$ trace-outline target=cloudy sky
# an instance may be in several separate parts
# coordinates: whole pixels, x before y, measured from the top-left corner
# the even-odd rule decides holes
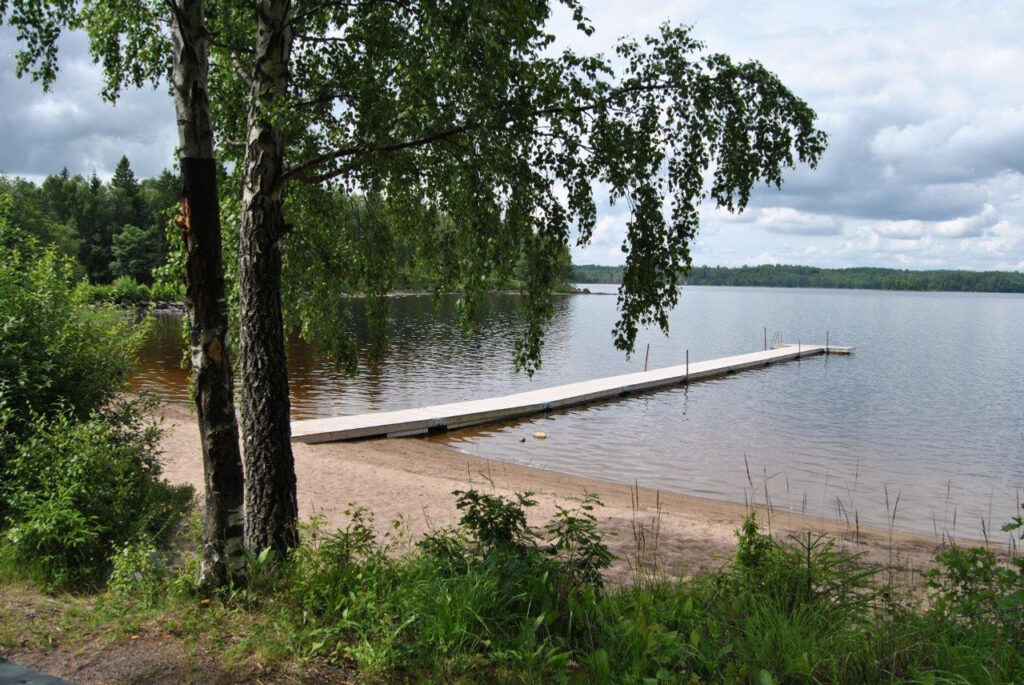
[[[762,62],[820,114],[820,124],[830,135],[830,146],[816,172],[802,169],[790,173],[781,191],[760,188],[744,215],[732,216],[707,207],[694,251],[694,263],[731,265],[773,263],[850,266],[1024,270],[1024,28],[1024,1],[927,2],[679,0],[675,2],[586,2],[596,33],[589,40],[573,33],[568,17],[557,15],[551,29],[579,51],[608,51],[618,37],[653,32],[662,22],[687,23],[711,50]],[[148,176],[169,165],[175,141],[172,104],[163,90],[129,93],[113,108],[98,99],[99,77],[86,57],[83,39],[72,36],[63,43],[62,71],[53,93],[42,96],[37,85],[14,79],[14,36],[3,26],[0,41],[0,171],[36,180],[66,165],[73,172],[109,175],[121,154],[128,154],[138,175]],[[574,257],[578,263],[620,264],[624,206],[602,210],[594,243]]]

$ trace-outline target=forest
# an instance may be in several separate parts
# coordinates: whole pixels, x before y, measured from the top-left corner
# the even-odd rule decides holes
[[[105,183],[94,173],[87,178],[79,174],[71,175],[66,168],[45,178],[40,186],[19,177],[0,176],[0,192],[12,199],[10,221],[42,243],[54,245],[61,255],[71,258],[77,265],[78,273],[94,285],[108,285],[118,278],[127,277],[140,284],[153,285],[153,269],[165,263],[168,251],[166,227],[178,199],[180,184],[177,175],[168,170],[153,178],[139,180],[126,157],[122,156],[110,181]]]
[[[1024,274],[1018,272],[949,270],[907,270],[871,267],[861,267],[834,269],[777,264],[739,267],[705,266],[694,266],[680,280],[687,285],[826,288],[919,291],[982,292],[1017,293],[1024,292]],[[620,283],[622,278],[622,266],[573,265],[573,281],[577,283]]]
[[[95,172],[88,177],[64,170],[47,176],[39,186],[23,178],[0,175],[0,193],[10,198],[9,220],[42,245],[53,245],[59,255],[72,261],[74,276],[88,280],[92,299],[114,302],[182,301],[184,294],[175,266],[181,258],[173,254],[178,230],[172,221],[178,210],[181,182],[178,174],[166,169],[154,178],[137,178],[127,157],[122,156],[110,181],[104,183]],[[320,223],[313,245],[297,245],[291,255],[301,263],[295,267],[300,273],[309,262],[331,252],[350,247],[350,234],[364,232],[380,220],[396,222],[400,219],[386,207],[371,206],[365,198],[336,190],[329,194],[333,220],[325,220],[323,206],[311,222]],[[402,234],[384,244],[374,243],[376,257],[394,264],[391,288],[403,291],[432,289],[439,278],[435,264],[444,259],[438,250],[420,244],[411,236]],[[492,269],[487,278],[494,288],[521,289],[526,275],[525,259],[521,255],[508,270]],[[563,246],[557,265],[558,290],[569,290],[571,262],[568,246]],[[435,228],[435,235],[449,236],[455,231],[449,218],[441,218]],[[437,243],[450,249],[451,241],[443,237]],[[296,288],[302,290],[303,278],[296,277]]]

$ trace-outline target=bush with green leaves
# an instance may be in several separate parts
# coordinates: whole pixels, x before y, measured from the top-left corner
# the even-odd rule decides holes
[[[989,548],[978,546],[965,549],[953,546],[936,555],[937,566],[924,573],[926,585],[932,592],[934,602],[932,611],[958,622],[995,628],[1006,641],[1024,649],[1024,558],[1015,554],[1007,559],[1001,559]],[[1018,515],[1002,528],[1008,533],[1024,529],[1024,520]]]
[[[535,504],[527,492],[512,499],[471,490],[455,492],[462,515],[459,527],[438,531],[418,543],[413,553],[400,557],[391,552],[391,533],[379,542],[372,516],[358,506],[349,509],[350,523],[342,530],[324,537],[315,526],[283,566],[278,585],[261,578],[256,586],[285,596],[274,605],[289,607],[292,635],[300,655],[353,660],[366,672],[393,673],[412,664],[421,672],[433,671],[438,679],[463,676],[478,668],[511,673],[529,659],[532,672],[556,672],[570,658],[565,646],[601,596],[601,572],[612,560],[591,512],[601,502],[589,494],[573,509],[560,509],[546,529],[545,540],[527,525],[525,510]]]
[[[138,282],[129,276],[119,276],[109,284],[101,284],[91,285],[87,287],[92,302],[97,303],[128,305],[140,305],[149,303],[152,298],[152,292],[149,286]]]
[[[0,196],[0,446],[0,523],[7,527],[4,537],[16,564],[52,587],[99,585],[110,566],[109,557],[125,542],[141,536],[160,536],[191,501],[191,490],[173,488],[161,480],[157,455],[158,428],[144,422],[145,402],[117,400],[125,385],[146,328],[110,306],[94,306],[88,285],[76,279],[73,264],[8,222],[9,198]],[[111,286],[129,290],[139,287],[129,279]]]
[[[109,559],[111,568],[107,581],[107,589],[115,599],[125,601],[148,607],[154,606],[161,598],[172,575],[170,566],[153,540],[146,535],[126,542],[116,549]]]
[[[185,294],[183,285],[179,283],[169,283],[162,281],[157,281],[151,286],[150,291],[151,297],[154,301],[161,302],[182,302],[185,298]]]
[[[43,248],[32,238],[9,224],[6,217],[7,199],[0,196],[0,407],[4,412],[4,433],[14,437],[26,435],[37,418],[63,413],[82,420],[106,404],[124,387],[144,328],[136,325],[120,312],[108,307],[92,307],[86,284],[76,280],[74,266],[71,261],[58,255],[53,248]]]
[[[429,536],[416,547],[407,548],[403,527],[379,535],[367,510],[351,507],[347,527],[325,535],[320,520],[304,530],[303,544],[284,559],[268,551],[250,561],[248,584],[197,605],[193,592],[195,571],[167,572],[167,565],[147,542],[119,548],[109,586],[118,600],[107,605],[133,612],[169,609],[169,621],[198,621],[218,644],[236,643],[230,651],[246,660],[257,654],[270,665],[286,660],[301,664],[323,660],[356,665],[363,680],[388,682],[724,682],[747,683],[818,682],[1020,682],[1024,657],[1019,641],[991,622],[921,605],[907,589],[887,586],[857,556],[838,551],[829,539],[805,534],[774,541],[751,518],[742,525],[738,553],[723,568],[686,579],[658,580],[638,574],[635,584],[598,590],[586,580],[588,573],[568,579],[589,564],[574,565],[572,559],[605,558],[599,550],[588,550],[591,498],[558,513],[544,529],[530,529],[524,511],[533,505],[529,495],[506,498],[461,491],[462,524]]]
[[[11,480],[9,463],[21,445],[38,428],[60,414],[67,423],[84,419],[108,404],[124,387],[145,327],[134,323],[113,307],[93,306],[87,284],[77,279],[75,264],[9,222],[10,197],[0,194],[0,489]],[[35,503],[33,520],[41,527],[78,530],[79,537],[67,541],[73,549],[92,534],[89,520],[61,519],[66,512],[55,495],[52,501]],[[0,495],[0,527],[10,513],[10,498]]]
[[[158,454],[159,428],[144,419],[146,407],[138,401],[114,403],[82,422],[64,412],[40,421],[38,429],[19,443],[14,450],[3,492],[9,506],[10,527],[6,534],[18,564],[49,586],[67,588],[100,585],[110,568],[110,558],[124,543],[142,538],[159,539],[170,531],[194,496],[190,486],[171,486],[160,478]]]

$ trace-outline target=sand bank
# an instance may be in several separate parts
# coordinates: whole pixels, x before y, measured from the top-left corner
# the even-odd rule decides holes
[[[669,575],[687,574],[720,566],[735,546],[735,530],[750,508],[740,504],[652,490],[593,478],[584,478],[472,456],[421,439],[405,438],[311,445],[293,444],[301,518],[306,519],[315,513],[325,517],[328,529],[343,527],[349,519],[343,512],[353,503],[374,512],[379,529],[384,530],[392,520],[402,518],[413,540],[428,531],[454,524],[459,519],[451,491],[470,488],[502,495],[531,490],[539,504],[529,512],[531,524],[541,525],[553,515],[556,505],[569,506],[586,491],[597,492],[606,506],[597,511],[602,529],[612,534],[606,540],[619,559],[609,574],[614,581],[627,582],[638,557],[638,537],[642,537],[648,562],[656,550],[659,569]],[[769,523],[773,533],[781,536],[808,530],[830,533],[852,550],[865,553],[866,560],[888,564],[898,569],[903,581],[912,581],[915,574],[926,566],[943,541],[931,536],[861,527],[859,532],[835,521],[758,507],[760,521]],[[173,483],[189,483],[202,492],[203,476],[198,430],[193,416],[177,407],[163,407],[165,435],[162,442],[165,476]]]

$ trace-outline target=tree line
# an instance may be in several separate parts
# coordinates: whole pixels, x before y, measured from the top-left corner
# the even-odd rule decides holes
[[[918,291],[980,292],[1024,293],[1024,273],[1007,271],[909,270],[869,267],[838,268],[834,269],[805,266],[777,265],[761,265],[737,267],[692,267],[682,278],[683,284],[694,285],[822,288]],[[577,283],[622,283],[622,266],[573,265],[572,280]]]
[[[94,173],[88,178],[80,174],[71,175],[67,168],[46,177],[40,185],[18,177],[0,176],[0,192],[11,197],[10,222],[45,245],[52,244],[63,254],[77,262],[79,273],[95,285],[109,284],[118,277],[126,277],[150,286],[153,282],[153,269],[165,263],[168,251],[167,228],[171,212],[177,204],[180,182],[176,174],[168,170],[155,177],[139,180],[135,175],[127,158],[122,156],[110,181],[105,183]]]

